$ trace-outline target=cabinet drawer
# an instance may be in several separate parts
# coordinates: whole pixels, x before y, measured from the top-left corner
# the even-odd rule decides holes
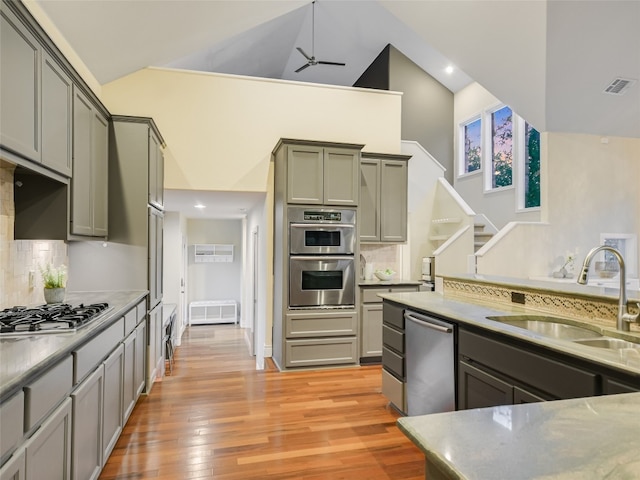
[[[396,353],[384,346],[383,345],[382,359],[382,363],[384,368],[388,370],[392,373],[399,378],[404,379],[405,377],[404,362],[404,358],[400,355]]]
[[[504,343],[495,339],[485,337],[463,330],[459,330],[459,354],[512,378],[522,383],[561,399],[570,398],[592,396],[598,393],[597,385],[598,375],[577,368],[560,361]]]
[[[73,367],[73,377],[74,385],[80,382],[85,377],[117,347],[118,343],[124,339],[124,316],[91,340],[76,350],[72,352],[74,358]]]
[[[25,401],[25,432],[30,430],[40,422],[42,418],[60,403],[72,388],[73,374],[73,363],[70,355],[48,371],[37,380],[24,387]]]
[[[383,345],[387,346],[400,353],[404,353],[404,333],[390,327],[386,325],[383,325]]]
[[[382,298],[376,296],[380,293],[388,293],[391,291],[390,288],[362,288],[362,294],[361,299],[362,303],[382,303]]]
[[[410,292],[414,292],[419,291],[418,286],[402,286],[398,287],[392,287],[390,291],[393,293]]]
[[[386,369],[382,369],[382,394],[399,410],[403,413],[406,411],[405,402],[405,383],[399,380],[389,373]]]
[[[393,326],[403,331],[405,326],[403,312],[404,314],[404,308],[397,304],[392,303],[385,301],[383,304],[383,322]]]
[[[349,337],[345,338],[310,339],[306,340],[289,340],[285,341],[286,367],[315,366],[346,364],[355,364],[357,360],[357,342],[355,337]]]
[[[137,315],[137,309],[133,308],[124,315],[124,335],[125,337],[131,333],[135,328],[138,322]]]
[[[137,320],[137,324],[144,320],[147,312],[146,305],[146,299],[143,299],[142,301],[137,304],[136,309]]]
[[[0,406],[0,464],[6,455],[12,451],[19,443],[23,436],[24,428],[24,393],[20,391]]]
[[[296,313],[292,314],[287,314],[285,320],[285,330],[286,338],[299,338],[318,337],[341,336],[356,335],[357,331],[357,323],[358,317],[355,312],[341,313],[334,313],[315,312],[300,314]]]

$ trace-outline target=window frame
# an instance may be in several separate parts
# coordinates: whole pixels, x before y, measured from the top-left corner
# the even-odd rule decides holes
[[[514,146],[515,142],[514,133],[514,117],[515,113],[509,105],[501,103],[484,110],[483,115],[485,122],[485,134],[484,138],[486,147],[483,150],[483,160],[485,163],[485,172],[483,186],[484,186],[483,193],[486,194],[501,192],[515,188],[514,174],[514,170],[516,162]],[[512,180],[510,185],[497,187],[493,187],[493,146],[492,123],[492,115],[507,106],[511,111],[512,119]]]
[[[518,166],[517,171],[516,208],[516,212],[533,212],[541,210],[542,200],[542,193],[540,196],[540,205],[536,206],[528,207],[525,206],[526,185],[526,147],[525,143],[526,137],[526,126],[527,122],[521,117],[516,115],[517,121],[517,150],[516,152],[518,156],[517,161],[514,157],[514,161]],[[534,125],[530,124],[535,129]],[[540,186],[542,189],[542,184]]]
[[[484,121],[482,113],[479,113],[459,124],[458,131],[458,147],[457,178],[459,179],[472,177],[482,173],[484,169]],[[480,167],[477,169],[470,172],[466,172],[465,143],[465,131],[466,127],[478,121],[480,122],[480,147],[481,151],[480,156]]]

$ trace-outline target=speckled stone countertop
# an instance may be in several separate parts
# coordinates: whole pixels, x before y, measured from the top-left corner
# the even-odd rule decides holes
[[[467,324],[482,328],[488,331],[499,333],[540,345],[562,353],[589,360],[613,368],[622,372],[636,374],[640,383],[640,349],[623,349],[617,350],[593,347],[582,345],[566,340],[552,338],[527,330],[496,321],[490,320],[485,317],[500,315],[547,315],[517,304],[507,305],[497,303],[455,299],[448,298],[437,292],[403,292],[378,294],[384,299],[399,303],[420,311],[437,315],[455,321],[460,324]],[[613,328],[590,325],[591,329],[598,331],[607,336],[612,336],[640,343],[640,334],[632,332],[621,332]],[[581,326],[585,324],[576,320],[566,319],[567,323]]]
[[[357,284],[362,287],[374,287],[381,286],[379,287],[394,286],[403,286],[401,285],[416,286],[423,284],[421,281],[401,279],[394,279],[387,281],[381,281],[377,279],[368,280],[360,279]]]
[[[510,479],[569,480],[640,479],[640,435],[638,431],[640,412],[640,393],[625,394],[486,408],[402,418],[398,420],[399,427],[424,453],[426,458],[426,477],[430,480],[455,479],[478,480]]]
[[[147,291],[109,291],[105,292],[67,292],[64,302],[74,305],[82,303],[88,304],[102,302],[107,302],[111,309],[107,315],[80,328],[75,332],[55,334],[24,335],[0,337],[0,402],[17,391],[26,383],[45,369],[53,365],[71,352],[73,348],[85,342],[108,327],[147,295]]]

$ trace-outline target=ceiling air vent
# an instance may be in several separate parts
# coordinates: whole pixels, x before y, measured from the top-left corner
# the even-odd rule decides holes
[[[630,79],[620,78],[616,78],[604,89],[604,93],[615,95],[621,95],[625,93],[632,85],[636,83],[636,80]]]

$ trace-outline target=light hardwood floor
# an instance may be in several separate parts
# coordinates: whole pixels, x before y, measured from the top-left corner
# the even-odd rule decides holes
[[[280,373],[271,365],[266,371],[255,371],[254,358],[249,356],[241,328],[234,325],[197,325],[186,330],[180,347],[176,349],[173,373],[154,385],[150,395],[140,399],[99,479],[195,479],[244,480],[293,479],[316,480],[324,479],[377,480],[424,479],[424,456],[395,426],[397,415],[382,396],[380,366]]]

